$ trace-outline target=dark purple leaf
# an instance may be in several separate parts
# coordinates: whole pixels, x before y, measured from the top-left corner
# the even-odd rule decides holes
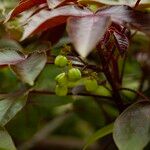
[[[117,32],[115,32],[113,33],[115,40],[116,46],[120,53],[120,54],[124,54],[124,53],[128,48],[129,44],[129,40],[128,39],[125,35]]]

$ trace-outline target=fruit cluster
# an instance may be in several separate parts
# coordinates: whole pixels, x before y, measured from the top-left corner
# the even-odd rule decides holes
[[[68,87],[72,84],[69,83],[72,83],[74,85],[76,81],[79,81],[77,80],[81,79],[81,71],[77,68],[72,68],[70,69],[69,69],[67,73],[64,72],[56,76],[55,81],[56,79],[57,84],[55,90],[56,95],[60,96],[64,96],[67,95],[68,91]],[[65,67],[68,63],[68,61],[66,57],[62,55],[58,55],[55,59],[55,62],[54,62],[56,66],[61,67]]]
[[[72,67],[66,72],[64,72],[58,75],[57,75],[55,79],[57,84],[56,85],[55,91],[56,95],[60,96],[64,96],[67,95],[68,91],[68,88],[72,88],[78,85],[82,85],[81,84],[85,86],[86,91],[93,93],[96,93],[96,91],[103,91],[103,92],[108,94],[108,90],[106,89],[102,86],[98,85],[98,83],[95,77],[87,75],[89,76],[87,77],[82,77],[82,75],[81,71],[77,68]],[[64,56],[62,55],[58,55],[55,59],[55,65],[59,67],[64,67],[68,65],[69,63],[68,59]]]

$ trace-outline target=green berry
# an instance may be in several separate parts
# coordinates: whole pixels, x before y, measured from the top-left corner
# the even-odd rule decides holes
[[[81,78],[81,74],[80,70],[76,68],[73,68],[68,71],[68,76],[70,80],[75,81],[80,79]]]
[[[66,96],[68,92],[68,90],[67,86],[64,86],[56,85],[55,92],[57,96]]]
[[[62,74],[57,75],[55,79],[59,85],[63,85],[67,84],[67,77],[65,73],[60,73]]]
[[[54,62],[56,66],[61,67],[65,67],[67,65],[68,61],[66,57],[62,55],[58,55],[55,59],[55,62]]]
[[[91,92],[95,91],[98,87],[98,84],[96,80],[94,79],[89,79],[85,80],[85,87],[87,91]]]

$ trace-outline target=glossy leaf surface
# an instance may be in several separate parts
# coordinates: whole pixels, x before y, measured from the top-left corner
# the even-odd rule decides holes
[[[143,148],[147,145],[150,140],[150,131],[149,133],[150,125],[150,102],[146,101],[140,101],[142,102],[138,102],[132,105],[128,108],[119,116],[115,122],[114,126],[114,130],[113,135],[115,142],[119,149],[120,150],[143,150]]]
[[[100,40],[104,34],[107,28],[109,27],[110,23],[110,18],[108,17],[104,17],[93,15],[90,16],[80,17],[81,18],[77,17],[71,18],[68,20],[68,24],[67,29],[69,36],[74,46],[77,51],[82,57],[86,57],[95,47]]]
[[[23,40],[32,34],[38,33],[45,30],[49,28],[52,28],[61,24],[65,23],[68,17],[73,16],[84,16],[92,14],[93,13],[89,11],[91,10],[86,9],[82,9],[74,5],[67,5],[65,6],[64,6],[54,9],[50,11],[46,10],[42,10],[38,13],[32,16],[27,24],[27,25],[24,26],[24,32],[21,40]]]

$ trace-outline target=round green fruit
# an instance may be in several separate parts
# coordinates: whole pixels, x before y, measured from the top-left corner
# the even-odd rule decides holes
[[[73,68],[68,71],[68,76],[70,80],[75,81],[79,80],[81,78],[81,74],[80,70],[76,68]]]
[[[65,67],[67,65],[68,61],[66,57],[62,55],[58,55],[55,59],[55,61],[54,62],[56,66],[61,67]]]
[[[68,90],[67,86],[64,86],[56,85],[55,90],[56,95],[59,96],[66,96],[68,92]]]
[[[94,92],[98,87],[98,85],[97,80],[93,79],[89,79],[85,80],[85,86],[86,90],[90,92]]]
[[[56,81],[59,85],[63,85],[67,84],[67,77],[65,73],[60,73],[62,74],[57,75],[55,79]]]

